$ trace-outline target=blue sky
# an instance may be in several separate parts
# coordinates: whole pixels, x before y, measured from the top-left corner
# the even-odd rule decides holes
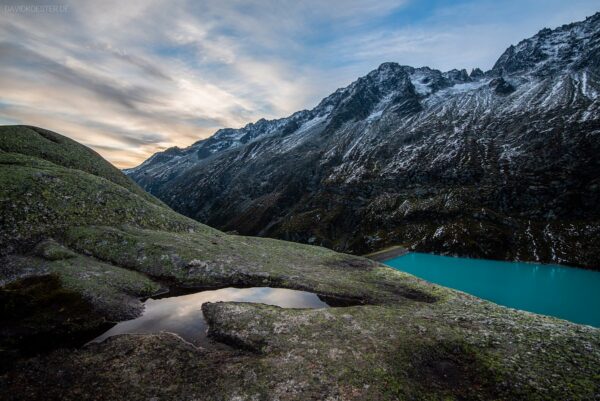
[[[362,1],[356,0],[258,0],[254,1],[202,0],[58,1],[53,8],[31,8],[35,3],[10,2],[3,0],[0,7],[0,124],[24,123],[41,126],[67,135],[95,149],[120,168],[136,165],[153,153],[171,146],[186,146],[213,133],[220,127],[239,127],[258,119],[283,117],[303,108],[311,108],[322,98],[389,60],[418,67],[425,65],[442,70],[479,67],[488,70],[506,47],[534,34],[541,29],[580,20],[600,10],[597,0],[505,0],[487,1],[395,0]]]

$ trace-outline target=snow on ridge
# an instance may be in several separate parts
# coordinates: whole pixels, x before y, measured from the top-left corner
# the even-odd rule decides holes
[[[325,114],[316,116],[303,122],[302,125],[291,134],[286,137],[281,141],[280,145],[277,149],[279,153],[284,153],[297,146],[305,139],[306,135],[319,125],[325,122],[328,118],[330,114],[329,112],[325,113]]]
[[[311,128],[320,123],[324,121],[329,117],[329,113],[319,116],[317,116],[304,122],[294,133],[294,135],[298,135],[303,133],[307,131]]]
[[[479,81],[460,83],[454,85],[444,90],[448,93],[454,94],[463,93],[479,89],[480,88],[489,84],[490,80],[479,80]]]
[[[269,121],[262,119],[238,129],[225,129],[217,131],[211,138],[199,141],[187,148],[159,157],[155,154],[138,166],[124,171],[129,175],[145,172],[162,175],[181,166],[191,165],[199,160],[229,149],[247,145],[273,134],[278,145],[268,146],[269,151],[284,152],[297,146],[315,135],[324,126],[333,109],[347,101],[363,84],[380,85],[380,93],[386,93],[371,110],[369,115],[360,121],[362,131],[348,141],[349,145],[343,157],[347,158],[358,149],[372,130],[368,125],[379,120],[383,117],[401,127],[415,126],[428,126],[426,120],[435,121],[446,119],[453,121],[463,118],[468,125],[467,129],[472,129],[486,117],[520,113],[531,108],[554,109],[582,99],[593,102],[597,105],[587,103],[574,117],[583,121],[598,118],[597,101],[600,90],[596,76],[592,69],[569,69],[584,55],[584,43],[596,48],[590,41],[592,32],[597,31],[597,18],[590,23],[586,22],[568,25],[552,30],[547,29],[509,49],[503,57],[507,60],[522,52],[514,61],[517,67],[524,61],[525,70],[493,70],[481,75],[467,77],[465,72],[454,70],[444,73],[424,67],[414,68],[393,63],[385,63],[367,75],[371,80],[360,79],[324,98],[313,110],[297,112],[288,117]],[[394,99],[409,81],[413,85],[423,111],[404,116],[397,117],[391,113],[386,113]],[[516,90],[511,93],[498,93],[489,84],[499,71]],[[551,62],[564,69],[548,69],[553,74],[539,74],[541,68]],[[404,168],[410,159],[406,153],[403,160],[396,160],[395,168]],[[278,137],[284,127],[299,126],[289,135]],[[505,156],[508,160],[515,156],[515,152],[506,152]],[[444,156],[439,156],[435,162],[444,160]],[[451,155],[451,145],[446,156]],[[255,147],[255,152],[265,148]],[[568,82],[568,75],[573,80]]]
[[[417,70],[412,74],[410,76],[411,82],[413,85],[417,94],[424,96],[431,94],[433,91],[431,87],[429,86],[429,82],[424,84],[423,80],[428,78],[428,75],[422,72]]]
[[[380,118],[383,113],[394,97],[398,92],[392,91],[383,97],[379,102],[373,109],[371,113],[366,119],[367,122],[370,122]]]
[[[450,87],[445,88],[435,92],[425,98],[422,103],[426,110],[426,115],[433,113],[438,117],[444,114],[451,103],[466,102],[473,100],[476,104],[485,105],[489,101],[485,98],[489,92],[489,87],[490,79],[483,79],[476,81],[456,84]],[[473,96],[473,99],[465,98],[465,96]],[[487,92],[483,91],[488,88]]]

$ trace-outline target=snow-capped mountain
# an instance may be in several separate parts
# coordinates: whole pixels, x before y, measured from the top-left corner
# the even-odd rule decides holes
[[[490,71],[444,71],[387,63],[326,98],[318,106],[279,120],[262,120],[239,129],[225,129],[185,149],[174,148],[157,154],[126,174],[181,213],[222,229],[324,245],[340,250],[362,253],[393,244],[404,244],[418,250],[506,259],[551,261],[600,268],[600,113],[600,13],[581,21],[552,30],[545,29],[505,51]]]

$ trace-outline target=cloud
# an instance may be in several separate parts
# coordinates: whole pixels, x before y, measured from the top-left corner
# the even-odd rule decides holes
[[[197,1],[139,0],[123,1],[64,0],[54,12],[30,12],[17,8],[0,7],[0,122],[39,125],[67,135],[93,148],[121,168],[138,164],[153,153],[171,146],[185,146],[210,135],[221,127],[240,127],[259,118],[278,118],[317,104],[320,99],[386,61],[444,69],[481,66],[488,69],[508,45],[534,33],[541,28],[583,18],[597,8],[595,1],[573,0],[566,4],[557,0],[548,0],[543,8],[534,0],[497,2],[466,0],[447,2],[442,6],[431,0],[328,1],[322,0],[209,0]],[[17,0],[4,5],[21,5]]]

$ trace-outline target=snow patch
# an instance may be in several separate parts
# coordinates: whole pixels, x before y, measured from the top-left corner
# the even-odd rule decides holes
[[[430,81],[423,82],[430,79],[427,75],[420,71],[418,71],[410,75],[411,82],[413,85],[417,94],[424,96],[431,94],[433,91],[430,86]]]
[[[284,153],[292,149],[302,143],[309,133],[314,131],[314,128],[326,121],[329,116],[329,112],[325,114],[320,116],[315,117],[304,122],[296,131],[289,135],[281,141],[281,145],[278,149],[279,153]]]
[[[366,119],[367,122],[371,122],[380,118],[385,110],[391,102],[396,92],[391,92],[382,98],[379,102],[374,108],[370,115]]]

